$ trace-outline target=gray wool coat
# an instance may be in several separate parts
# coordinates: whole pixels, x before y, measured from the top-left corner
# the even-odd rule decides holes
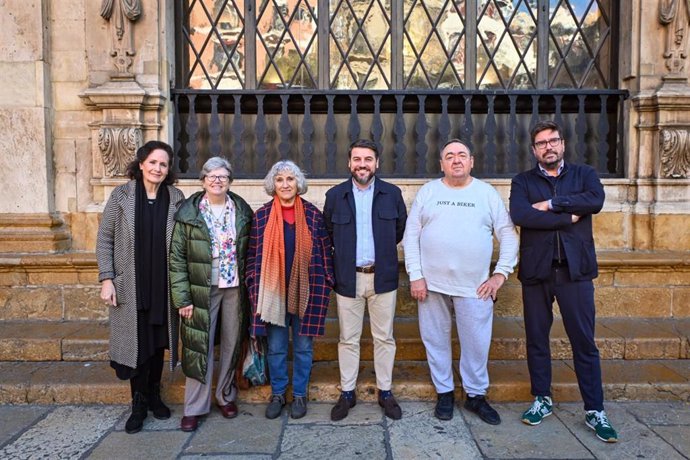
[[[96,248],[96,253],[99,270],[99,281],[112,279],[115,287],[118,305],[110,308],[110,360],[136,369],[138,353],[135,258],[135,219],[136,181],[132,180],[114,189],[104,209],[99,227]],[[167,186],[170,198],[166,227],[166,246],[169,253],[174,225],[174,214],[184,199],[183,193],[174,186]],[[168,335],[170,344],[176,344],[178,333],[178,316],[176,310],[169,308]],[[173,369],[178,359],[176,347],[170,346],[170,368]],[[171,304],[168,290],[168,306]]]

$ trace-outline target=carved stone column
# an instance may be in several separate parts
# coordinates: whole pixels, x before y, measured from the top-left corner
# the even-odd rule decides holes
[[[120,183],[125,174],[127,164],[134,158],[136,150],[146,141],[158,138],[160,127],[160,112],[164,105],[165,98],[158,89],[145,88],[138,83],[132,70],[137,51],[135,40],[134,28],[142,15],[142,0],[102,0],[100,15],[109,25],[110,49],[105,48],[102,52],[109,53],[113,70],[107,83],[83,91],[81,96],[86,105],[94,111],[90,125],[92,130],[93,173],[95,189],[93,194],[97,200],[107,198],[108,189]]]

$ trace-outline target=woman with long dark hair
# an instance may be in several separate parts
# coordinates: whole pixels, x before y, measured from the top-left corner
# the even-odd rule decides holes
[[[132,400],[132,412],[125,425],[126,433],[140,432],[149,409],[158,420],[170,418],[170,411],[161,400],[161,380],[165,349],[176,343],[177,315],[170,315],[167,256],[169,251],[174,223],[173,216],[184,197],[181,191],[172,185],[176,181],[172,170],[173,150],[167,143],[150,140],[136,151],[136,157],[127,168],[128,182],[115,188],[105,206],[99,228],[96,249],[101,287],[100,297],[110,308],[110,360],[118,378],[130,381]],[[171,365],[177,361],[176,351],[173,346],[170,350]]]

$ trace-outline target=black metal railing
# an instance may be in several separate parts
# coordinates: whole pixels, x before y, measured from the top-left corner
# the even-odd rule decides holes
[[[311,91],[307,90],[217,91],[181,89],[173,91],[176,167],[181,178],[196,177],[205,160],[213,155],[223,155],[231,161],[237,178],[262,178],[272,163],[280,159],[293,159],[312,177],[341,177],[347,170],[347,147],[352,140],[362,137],[371,139],[378,144],[380,152],[380,173],[384,176],[398,178],[432,177],[439,173],[439,148],[449,138],[458,137],[466,141],[475,155],[474,176],[487,178],[509,177],[533,165],[529,129],[538,119],[553,119],[563,127],[566,144],[566,159],[592,165],[604,177],[622,177],[624,152],[624,102],[629,94],[621,90],[468,91]]]

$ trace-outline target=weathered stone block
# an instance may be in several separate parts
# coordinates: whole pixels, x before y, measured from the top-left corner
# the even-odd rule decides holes
[[[610,212],[604,212],[593,216],[593,228],[596,247],[603,249],[622,249],[626,247],[625,222],[625,214],[618,212],[614,213]]]
[[[654,250],[663,250],[686,251],[690,250],[690,232],[686,231],[679,231],[679,229],[686,229],[690,228],[690,215],[682,214],[677,215],[663,214],[654,217]]]
[[[34,62],[4,62],[0,61],[0,86],[3,90],[0,94],[0,107],[6,108],[13,107],[35,107],[37,104],[38,92],[42,91],[36,79],[36,66]],[[5,135],[13,133],[8,131]]]
[[[51,50],[53,53],[61,51],[73,51],[76,49],[84,50],[85,44],[85,22],[83,16],[80,18],[54,18],[51,22]],[[59,11],[63,8],[57,8]],[[61,0],[61,3],[66,0]]]
[[[108,309],[100,298],[100,288],[94,287],[64,287],[65,319],[70,320],[106,320],[108,317]]]
[[[67,51],[53,51],[53,57],[51,71],[51,77],[53,81],[60,82],[82,82],[87,79],[88,74],[84,50],[80,48],[76,50],[73,48]]]
[[[671,291],[666,288],[618,288],[604,287],[595,290],[595,299],[597,307],[597,315],[601,317],[612,317],[616,316],[625,317],[671,317],[672,307]]]
[[[12,288],[0,288],[0,320],[22,320],[27,319],[58,320],[62,320],[62,292],[60,288],[49,288],[41,287],[35,288],[16,287]]]
[[[46,138],[45,129],[46,123],[44,110],[40,108],[22,109],[0,109],[0,126],[10,126],[14,128],[0,137],[0,152],[7,153],[0,156],[0,168],[3,172],[3,198],[0,202],[0,213],[20,213],[29,210],[36,213],[49,212],[49,200],[48,185],[53,179],[47,177],[47,173],[50,169],[46,163]],[[26,165],[31,165],[32,177],[32,186],[27,188],[26,179]]]
[[[619,269],[615,274],[615,286],[635,286],[639,287],[646,286],[665,286],[669,287],[676,286],[690,286],[690,270],[669,268],[665,269],[645,268],[647,269],[635,269],[631,270],[625,269]]]
[[[83,102],[79,96],[79,92],[83,91],[84,85],[83,81],[59,81],[53,83],[54,97],[53,95],[54,106],[56,110],[56,117],[61,116],[60,111],[75,111],[84,110],[84,106]]]
[[[45,286],[54,285],[63,285],[78,284],[78,276],[76,272],[72,271],[56,271],[50,272],[29,272],[28,275],[30,285],[41,285]]]
[[[10,271],[6,272],[0,272],[0,286],[8,286],[25,285],[27,284],[28,276],[25,272]]]
[[[10,61],[14,62],[43,60],[48,50],[44,49],[44,34],[47,27],[43,8],[46,2],[27,2],[23,0],[4,0],[0,11],[0,22],[2,26],[0,30],[0,61]]]
[[[654,235],[652,231],[652,226],[653,224],[651,216],[644,214],[636,214],[632,216],[633,249],[640,250],[650,250],[654,248]]]
[[[672,312],[674,317],[690,317],[690,288],[673,288],[673,308]]]
[[[73,212],[68,215],[68,220],[71,231],[72,239],[72,248],[76,251],[95,251],[99,222],[99,214],[95,213]]]

